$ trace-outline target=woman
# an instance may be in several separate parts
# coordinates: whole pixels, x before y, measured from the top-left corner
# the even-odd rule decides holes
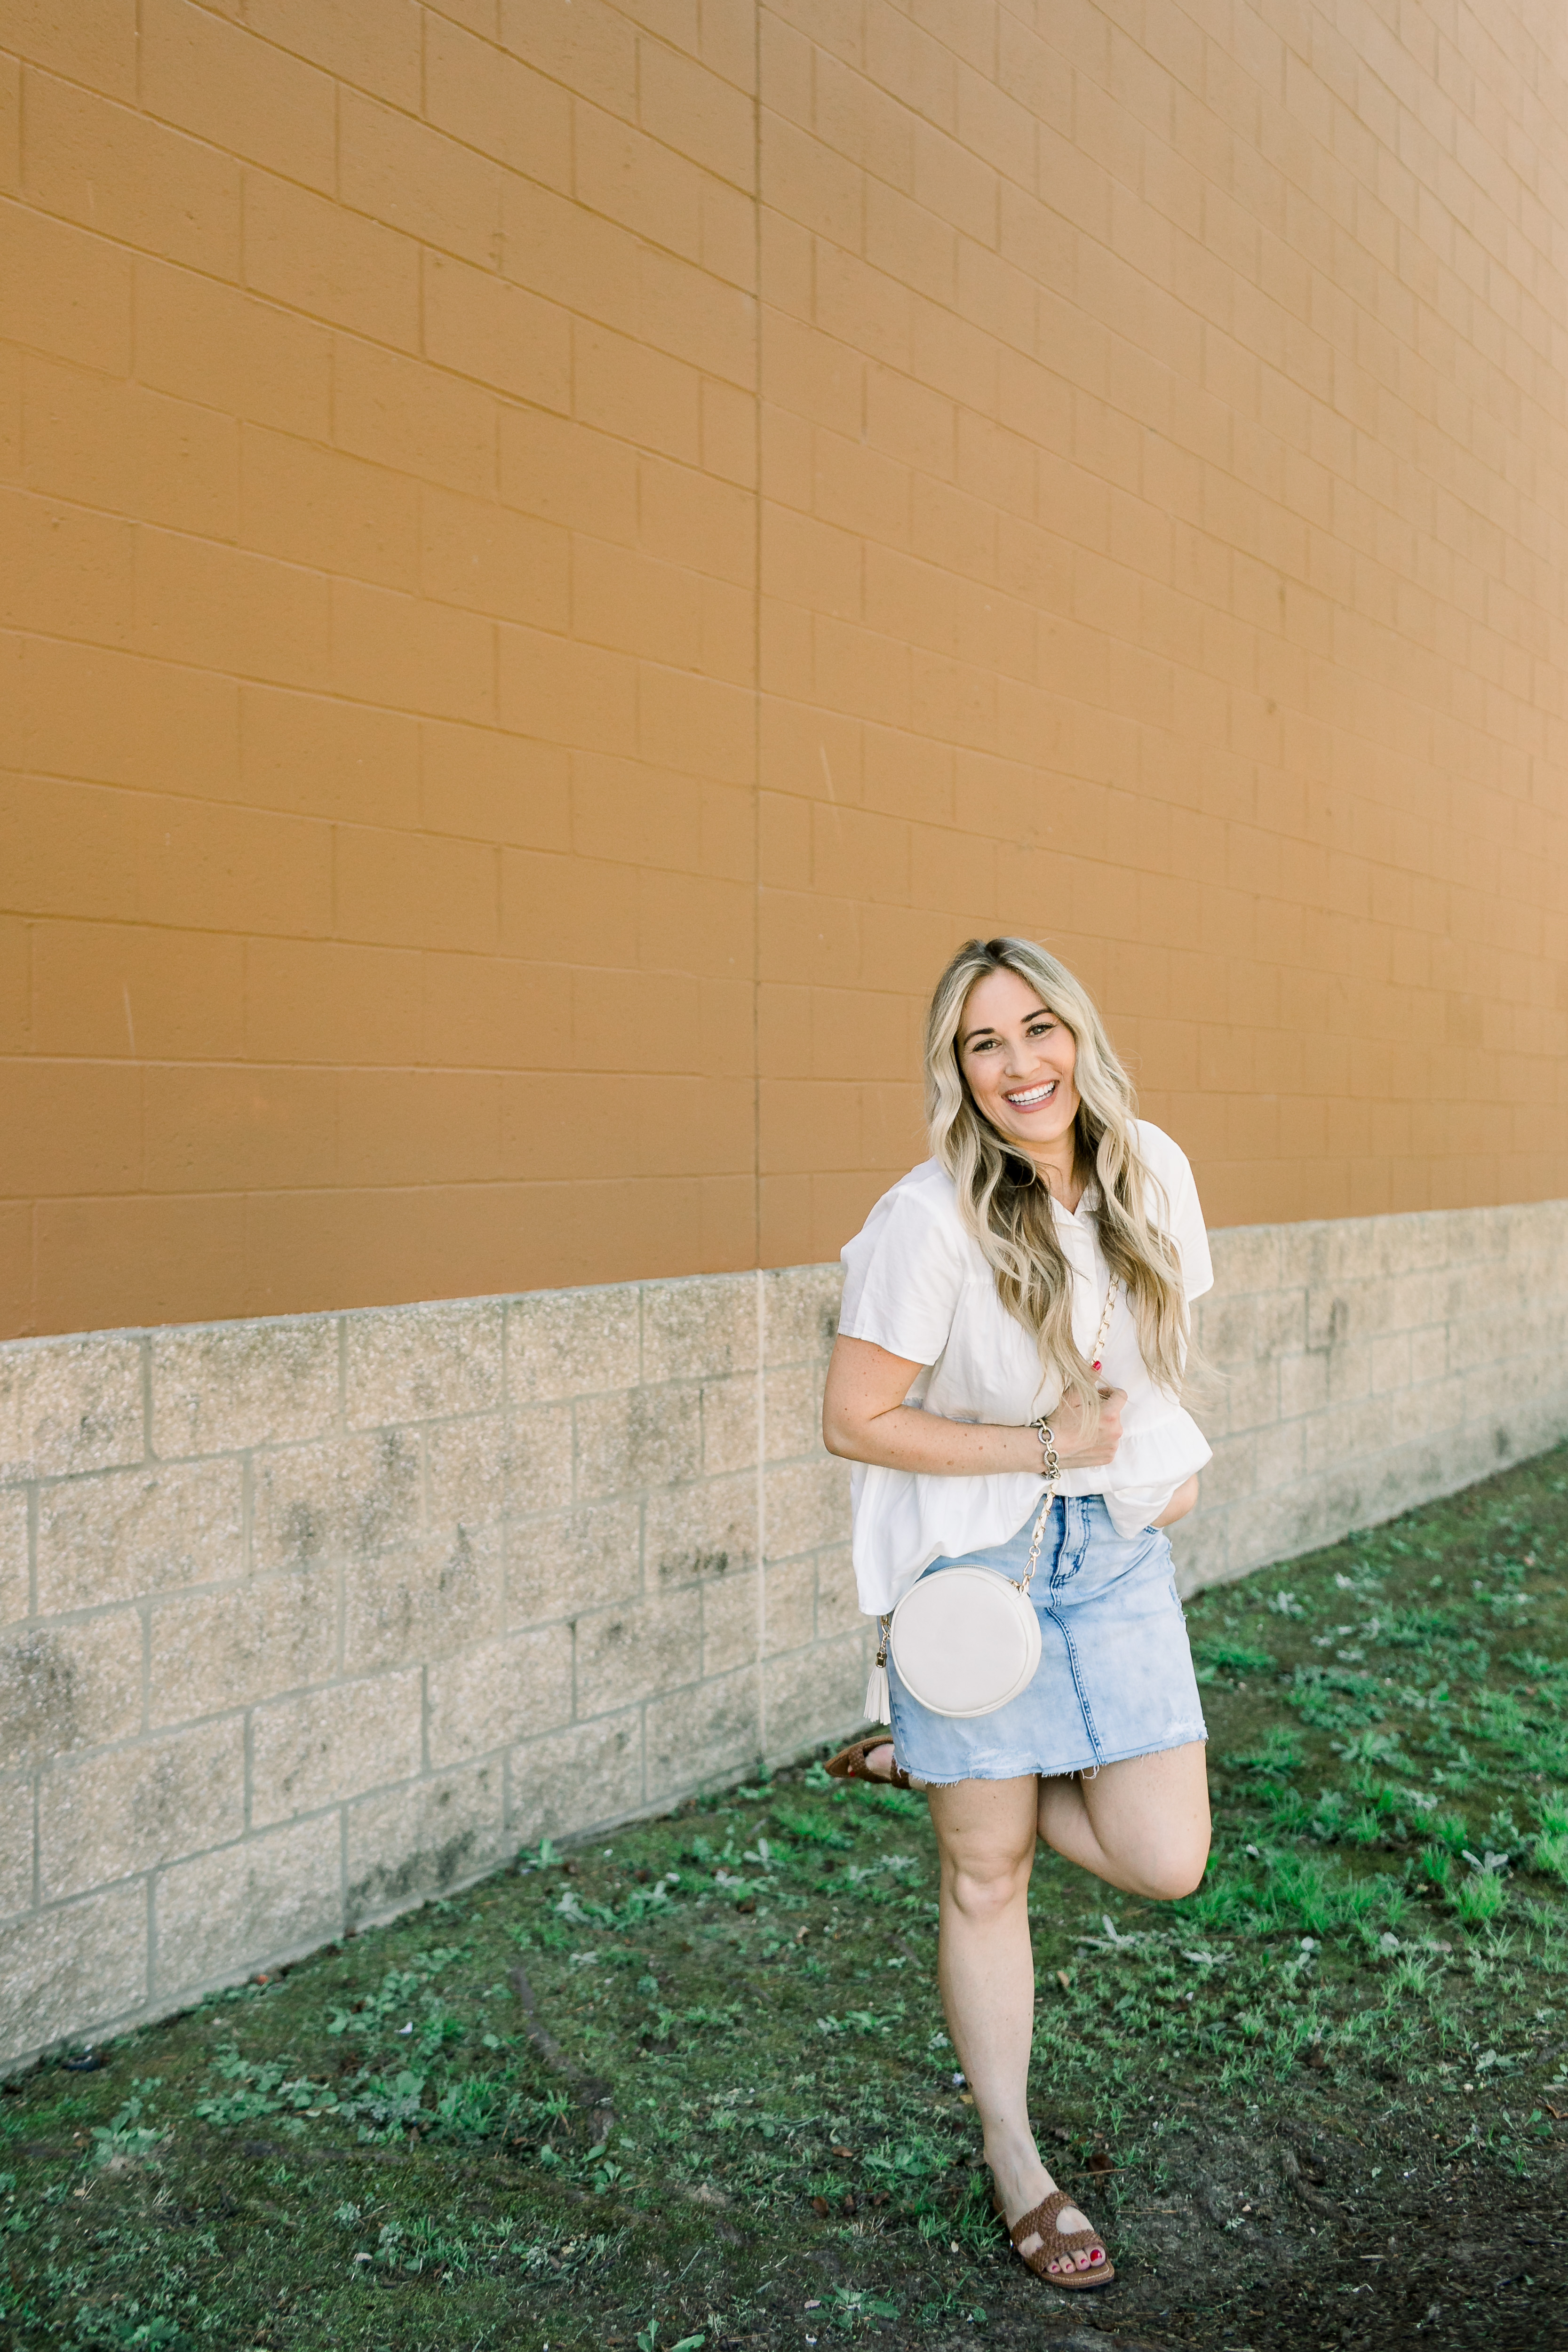
[[[1026,1901],[1036,1837],[1110,1884],[1147,1898],[1176,1898],[1200,1882],[1210,1839],[1203,1719],[1164,1528],[1192,1508],[1209,1447],[1177,1399],[1188,1345],[1188,1302],[1214,1279],[1189,1163],[1170,1138],[1134,1116],[1132,1092],[1090,998],[1068,971],[1033,942],[1002,937],[963,946],[938,982],[925,1031],[926,1107],[933,1157],[893,1186],[842,1255],[848,1271],[823,1410],[826,1446],[853,1462],[854,1556],[862,1609],[884,1617],[918,1578],[971,1561],[1022,1577],[1040,1505],[1047,1443],[1061,1465],[1029,1591],[1043,1635],[1038,1670],[1020,1696],[986,1716],[947,1717],[919,1704],[889,1664],[891,1728],[841,1752],[829,1771],[925,1787],[941,1856],[939,1979],[953,2040],[982,2123],[996,2205],[1030,2270],[1063,2287],[1099,2287],[1115,2275],[1100,2239],[1043,2166],[1026,2115],[1034,1984]]]

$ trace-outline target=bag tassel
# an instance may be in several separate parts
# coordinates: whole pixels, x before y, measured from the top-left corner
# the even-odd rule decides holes
[[[868,1677],[865,1699],[864,1717],[867,1721],[879,1725],[890,1722],[889,1682],[886,1666],[889,1620],[881,1619],[881,1634],[876,1658]]]

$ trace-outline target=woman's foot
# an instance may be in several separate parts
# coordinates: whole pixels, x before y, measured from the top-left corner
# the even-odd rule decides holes
[[[908,1775],[897,1765],[891,1740],[879,1734],[874,1734],[842,1749],[826,1762],[825,1769],[831,1777],[848,1780],[874,1780],[904,1789],[911,1786]]]
[[[1108,2257],[1088,2218],[1075,2205],[1063,2201],[1051,2215],[1038,2215],[1037,2225],[1013,2242],[1022,2260],[1040,2275],[1056,2277],[1109,2269]],[[1037,2156],[1033,2163],[993,2168],[994,2202],[1012,2236],[1021,2221],[1048,2200],[1065,2196]],[[1050,2239],[1069,2240],[1085,2233],[1093,2238],[1091,2244],[1051,2246]]]

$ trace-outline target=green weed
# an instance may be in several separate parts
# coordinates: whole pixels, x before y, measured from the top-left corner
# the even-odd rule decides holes
[[[1501,1877],[1489,1872],[1470,1874],[1454,1885],[1451,1894],[1455,1908],[1461,1921],[1469,1927],[1492,1922],[1504,1906],[1506,1896]]]
[[[814,1847],[844,1850],[854,1843],[852,1835],[830,1819],[796,1809],[790,1809],[775,1804],[773,1809],[773,1818],[782,1831],[793,1839]]]
[[[1192,1643],[1195,1673],[1200,1684],[1212,1683],[1219,1674],[1239,1676],[1272,1674],[1277,1664],[1273,1654],[1226,1637],[1201,1637]]]
[[[1259,1745],[1251,1751],[1226,1755],[1222,1760],[1226,1769],[1272,1777],[1289,1774],[1300,1769],[1304,1753],[1300,1738],[1293,1729],[1277,1724],[1268,1726]]]

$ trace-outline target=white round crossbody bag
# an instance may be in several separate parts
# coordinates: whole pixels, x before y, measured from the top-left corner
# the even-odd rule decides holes
[[[913,1699],[931,1712],[949,1717],[977,1717],[997,1710],[1020,1695],[1032,1680],[1039,1662],[1042,1634],[1029,1592],[1061,1470],[1051,1432],[1043,1418],[1029,1424],[1040,1438],[1046,1489],[1034,1523],[1026,1573],[1016,1580],[981,1564],[955,1566],[934,1577],[921,1577],[880,1622],[880,1642],[866,1695],[866,1719],[878,1723],[889,1722],[887,1662],[889,1651],[902,1684]],[[1112,1278],[1091,1360],[1095,1372],[1100,1370],[1118,1286]]]

